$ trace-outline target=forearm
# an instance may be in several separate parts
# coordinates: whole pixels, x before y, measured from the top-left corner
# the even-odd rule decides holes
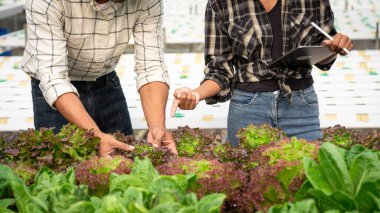
[[[57,110],[67,119],[70,123],[75,124],[79,127],[87,129],[93,129],[95,134],[96,135],[102,132],[100,130],[99,128],[95,122],[91,117],[86,110],[78,97],[75,93],[65,93],[58,98],[54,105]]]
[[[193,91],[197,92],[200,96],[200,100],[204,100],[204,99],[212,97],[218,94],[221,90],[220,86],[214,81],[210,80],[205,80],[200,86]]]
[[[168,97],[168,92],[169,88],[168,88],[167,84],[160,82],[153,82],[145,85],[140,89],[140,93],[142,105],[146,121],[149,128],[160,126],[161,127],[165,127],[165,113],[166,105]]]

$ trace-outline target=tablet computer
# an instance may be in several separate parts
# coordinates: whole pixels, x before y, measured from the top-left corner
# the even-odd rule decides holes
[[[277,67],[281,68],[299,66],[311,66],[318,63],[323,60],[335,54],[335,53],[330,51],[328,47],[324,46],[301,46],[292,50],[286,54],[277,59],[270,64],[269,63],[268,68],[272,68]]]

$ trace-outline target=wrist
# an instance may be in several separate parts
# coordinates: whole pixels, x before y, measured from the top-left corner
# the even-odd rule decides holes
[[[104,134],[99,128],[95,128],[91,129],[94,131],[94,136],[101,138]]]
[[[199,94],[199,99],[200,101],[214,96],[221,92],[221,87],[216,81],[210,80],[205,80],[200,86],[194,90],[193,91]]]
[[[202,100],[204,99],[204,97],[199,90],[196,90],[199,88],[192,90],[192,92],[196,99],[197,103]]]
[[[156,123],[158,124],[152,124],[148,125],[148,129],[165,128],[167,127],[165,125],[161,123]]]

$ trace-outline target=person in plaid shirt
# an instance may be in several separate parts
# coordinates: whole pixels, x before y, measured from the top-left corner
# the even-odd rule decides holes
[[[125,52],[130,38],[133,34],[135,45],[135,71],[137,75],[137,88],[140,94],[143,108],[149,129],[148,140],[156,146],[162,145],[167,146],[176,154],[176,149],[174,141],[165,126],[165,110],[169,86],[168,72],[164,63],[163,46],[163,36],[161,27],[163,11],[161,0],[50,0],[26,0],[25,6],[27,21],[27,42],[22,62],[22,68],[31,78],[34,112],[35,128],[46,127],[55,127],[55,132],[69,122],[87,129],[93,129],[96,136],[100,137],[100,156],[109,156],[117,148],[131,151],[134,148],[118,141],[109,134],[118,130],[127,135],[133,134],[130,118],[125,97],[118,78],[114,70],[121,55]]]
[[[325,45],[335,54],[315,65],[322,70],[328,71],[333,64],[338,54],[345,55],[343,48],[350,50],[354,47],[348,36],[336,32],[334,25],[334,18],[329,0],[252,0],[209,0],[206,9],[205,73],[205,77],[200,86],[193,90],[186,87],[175,89],[172,110],[173,115],[178,105],[182,109],[194,109],[200,100],[204,100],[209,104],[230,100],[228,119],[228,138],[233,146],[239,145],[236,134],[239,129],[251,124],[259,125],[267,123],[274,127],[279,127],[290,137],[294,136],[312,141],[322,137],[320,129],[318,99],[313,86],[313,80],[311,74],[312,67],[303,67],[299,66],[283,69],[269,69],[267,65],[298,46]],[[312,21],[333,37],[333,41],[328,40],[324,35],[312,26]]]

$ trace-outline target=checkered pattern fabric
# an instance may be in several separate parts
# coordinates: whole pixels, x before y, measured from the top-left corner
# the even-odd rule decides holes
[[[209,104],[230,100],[235,82],[257,82],[272,79],[278,79],[280,89],[286,94],[290,94],[290,87],[286,85],[286,80],[289,78],[299,79],[311,76],[311,67],[297,67],[293,69],[278,70],[268,69],[266,65],[272,63],[271,52],[273,37],[271,26],[269,22],[266,10],[259,0],[209,0],[207,5],[206,12],[205,60],[206,64],[205,73],[205,80],[212,80],[218,83],[222,89],[220,93],[216,96],[205,100]],[[299,46],[320,45],[326,38],[310,24],[313,21],[329,34],[335,35],[334,20],[329,0],[282,0],[282,26],[283,54]],[[318,65],[319,69],[329,70],[335,60],[330,63],[325,65]]]
[[[164,63],[162,23],[163,7],[161,0],[127,0],[123,3],[108,2],[100,5],[94,0],[26,0],[25,6],[27,21],[27,42],[22,62],[22,68],[29,75],[41,81],[40,87],[48,103],[52,106],[59,96],[65,93],[73,92],[78,94],[76,88],[69,82],[74,81],[93,81],[102,76],[113,71],[118,62],[120,57],[126,50],[129,40],[132,34],[135,42],[135,71],[137,75],[137,89],[150,82],[158,81],[169,84],[168,74]]]

